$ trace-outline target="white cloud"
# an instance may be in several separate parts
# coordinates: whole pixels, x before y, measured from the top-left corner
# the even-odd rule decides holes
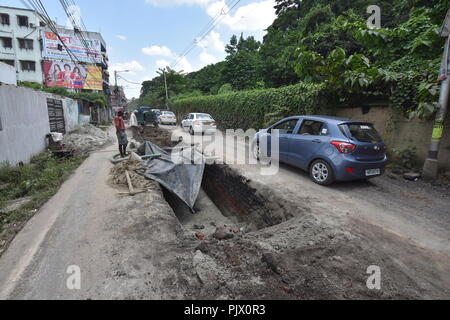
[[[175,70],[179,71],[183,71],[185,73],[189,73],[194,71],[194,69],[191,64],[186,57],[183,57],[179,62],[175,68]]]
[[[199,57],[200,61],[204,66],[212,64],[219,62],[218,61],[216,57],[208,53],[204,52],[202,52]]]
[[[169,61],[165,60],[158,60],[157,59],[156,64],[157,69],[162,69],[166,68],[166,67],[171,65],[171,63]]]
[[[148,3],[157,6],[168,6],[187,5],[205,5],[211,2],[213,0],[145,0],[147,4]]]
[[[225,15],[230,9],[225,0],[145,0],[146,2],[155,6],[168,6],[193,5],[199,5],[205,8],[208,15],[213,18],[220,17],[220,24],[226,26],[234,31],[261,31],[267,29],[272,24],[276,17],[275,8],[275,0],[254,1],[248,4],[233,9],[233,13]]]
[[[117,38],[124,41],[127,40],[127,37],[123,35],[116,35]]]
[[[154,46],[142,48],[141,51],[145,54],[151,56],[155,56],[171,58],[175,57],[175,56],[171,50],[168,47],[164,46],[160,46],[154,45]]]
[[[244,6],[239,7],[234,14],[229,14],[223,17],[222,16],[221,24],[228,26],[231,30],[238,31],[258,31],[267,29],[272,24],[276,17],[276,13],[274,8],[275,4],[275,0],[267,0],[259,2],[254,2]],[[228,12],[229,8],[226,5],[225,1],[221,0],[210,4],[207,8],[207,12],[209,16],[214,17],[225,7],[224,12]]]
[[[221,35],[217,32],[213,30],[210,34],[203,39],[197,42],[198,46],[205,50],[209,50],[213,51],[224,52],[225,46],[224,42],[220,39]]]
[[[79,6],[74,5],[70,5],[67,9],[68,13],[72,18],[72,19],[67,18],[66,22],[66,26],[70,29],[73,29],[73,23],[74,23],[80,27],[82,27],[81,10]]]
[[[122,71],[129,70],[128,75],[136,75],[138,71],[139,72],[145,71],[145,69],[138,61],[134,60],[133,61],[121,63],[116,63],[111,65],[109,69],[110,72],[113,77],[114,71]]]

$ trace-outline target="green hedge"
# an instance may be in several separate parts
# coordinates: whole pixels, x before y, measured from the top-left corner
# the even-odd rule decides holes
[[[198,112],[211,114],[218,123],[221,128],[260,129],[268,127],[271,124],[285,117],[293,115],[314,114],[324,110],[327,105],[325,97],[323,93],[324,86],[322,85],[300,83],[296,85],[274,89],[267,89],[235,92],[212,96],[208,96],[194,97],[176,100],[172,102],[172,109],[180,117],[192,112]]]

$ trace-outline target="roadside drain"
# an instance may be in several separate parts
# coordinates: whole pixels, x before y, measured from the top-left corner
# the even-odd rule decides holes
[[[164,195],[166,200],[172,208],[182,224],[195,229],[196,225],[206,229],[225,224],[234,224],[245,225],[247,231],[255,231],[273,226],[289,220],[302,211],[298,206],[276,195],[273,190],[263,185],[250,181],[228,166],[227,165],[206,165],[201,192],[195,206],[195,214],[192,214],[187,206],[175,196],[164,189]]]

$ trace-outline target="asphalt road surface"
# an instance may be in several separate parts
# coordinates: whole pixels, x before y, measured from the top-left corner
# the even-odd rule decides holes
[[[174,298],[183,298],[186,292],[173,290],[167,295],[162,288],[169,287],[163,280],[165,265],[161,254],[165,249],[169,252],[171,244],[176,242],[174,222],[163,215],[172,209],[164,203],[161,195],[143,195],[131,199],[119,197],[116,190],[108,182],[111,166],[109,158],[116,153],[116,147],[111,147],[91,155],[51,200],[46,203],[19,234],[0,259],[0,299],[112,299],[143,298],[147,299]],[[316,211],[339,217],[350,217],[381,228],[427,251],[439,261],[439,273],[450,274],[450,199],[448,190],[437,188],[422,182],[410,182],[382,177],[366,182],[340,183],[327,188],[315,185],[303,171],[282,164],[277,175],[261,176],[258,166],[249,166],[236,165],[235,168],[248,178],[268,186],[293,201],[303,201]],[[72,276],[70,266],[78,266],[82,272],[83,290],[71,290],[66,282]],[[174,137],[183,136],[186,141],[191,136],[178,128],[162,126],[174,132]],[[142,214],[149,203],[153,203],[152,212]],[[245,153],[245,144],[239,144],[238,150]],[[178,266],[174,264],[173,269],[167,268],[167,272],[173,272]],[[176,251],[171,251],[168,257],[176,255]],[[148,226],[155,229],[146,229],[141,226]]]

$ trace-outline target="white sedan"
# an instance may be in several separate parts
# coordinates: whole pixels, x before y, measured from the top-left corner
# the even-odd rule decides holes
[[[163,111],[159,117],[159,123],[165,125],[165,124],[170,125],[175,125],[177,124],[177,120],[175,115],[173,112],[167,111]]]
[[[184,118],[181,124],[181,126],[184,130],[188,131],[191,135],[208,133],[209,134],[215,134],[217,130],[216,122],[211,115],[202,113],[191,113]]]

